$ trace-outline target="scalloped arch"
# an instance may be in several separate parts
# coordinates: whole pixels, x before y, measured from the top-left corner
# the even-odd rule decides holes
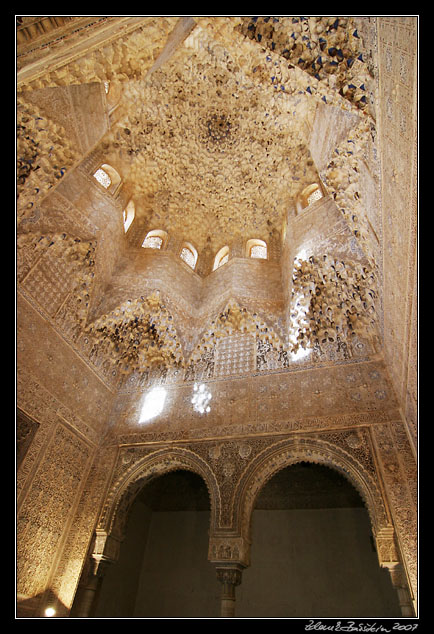
[[[192,451],[182,448],[166,448],[154,452],[137,460],[114,481],[107,496],[106,502],[100,516],[97,526],[97,530],[102,530],[118,539],[123,539],[125,526],[129,510],[138,493],[148,481],[154,478],[176,470],[186,470],[197,474],[204,480],[210,498],[211,512],[211,527],[218,525],[221,507],[219,490],[215,476],[207,463]]]
[[[387,505],[375,480],[362,465],[359,461],[342,449],[326,441],[320,439],[299,436],[293,439],[282,441],[266,449],[258,455],[246,469],[238,484],[234,497],[233,514],[232,516],[234,527],[246,540],[250,542],[251,519],[255,501],[259,492],[268,481],[277,473],[284,468],[300,462],[309,462],[323,465],[339,472],[352,484],[359,493],[368,511],[374,536],[380,533],[383,528],[390,528],[391,524],[390,515]]]

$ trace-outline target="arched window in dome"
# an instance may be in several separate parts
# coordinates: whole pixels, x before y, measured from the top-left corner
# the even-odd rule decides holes
[[[307,199],[307,202],[308,206],[317,200],[318,200],[323,197],[323,195],[318,185],[309,195]]]
[[[96,180],[108,191],[113,194],[117,191],[122,181],[121,177],[115,168],[108,164],[104,163],[95,171],[93,175]]]
[[[111,180],[108,174],[103,168],[99,168],[93,175],[96,180],[104,187],[107,189],[109,188],[111,184]]]
[[[250,258],[261,259],[267,259],[268,255],[267,250],[267,246],[266,242],[260,239],[249,239],[246,244],[246,256]]]
[[[220,249],[216,255],[214,262],[213,270],[215,270],[220,267],[224,265],[229,259],[229,246],[225,246]]]
[[[134,201],[130,200],[125,208],[123,212],[123,216],[124,228],[125,233],[127,232],[130,226],[134,219],[135,215],[135,208]]]
[[[194,270],[196,265],[198,256],[197,251],[191,243],[185,242],[182,247],[180,255],[181,259],[189,266]]]
[[[311,204],[320,199],[324,196],[321,185],[318,183],[312,183],[312,184],[303,189],[297,200],[297,210],[300,211],[310,206]]]
[[[167,232],[160,230],[153,230],[148,232],[142,244],[142,248],[162,249],[167,239]]]

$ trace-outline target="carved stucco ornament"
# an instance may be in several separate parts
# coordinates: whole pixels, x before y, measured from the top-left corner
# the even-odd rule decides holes
[[[227,445],[223,444],[199,445],[200,453],[181,447],[161,448],[154,451],[139,446],[126,448],[119,454],[118,465],[97,526],[97,540],[93,556],[97,560],[117,560],[119,544],[124,537],[127,514],[138,492],[149,479],[177,469],[193,471],[203,478],[208,489],[211,506],[210,532],[208,556],[213,563],[231,562],[246,566],[250,563],[250,537],[251,519],[256,497],[268,480],[283,468],[302,461],[312,462],[325,465],[338,471],[358,490],[369,512],[380,565],[387,565],[391,562],[399,562],[399,554],[395,540],[395,533],[387,503],[383,496],[370,460],[364,457],[370,450],[362,433],[358,430],[350,433],[334,434],[298,435],[278,441],[268,441],[253,450],[253,445],[244,441]]]

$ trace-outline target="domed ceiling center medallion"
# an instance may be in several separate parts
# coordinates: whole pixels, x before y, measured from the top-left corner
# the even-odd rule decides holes
[[[209,151],[223,151],[231,146],[235,144],[237,126],[233,118],[224,113],[213,110],[199,119],[200,127],[199,137],[201,142],[206,146]]]
[[[213,141],[219,142],[226,138],[230,133],[232,125],[228,118],[223,114],[221,115],[213,114],[209,120],[207,121],[207,125],[209,136]]]

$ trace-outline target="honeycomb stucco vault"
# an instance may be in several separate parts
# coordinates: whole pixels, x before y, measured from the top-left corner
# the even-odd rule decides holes
[[[317,461],[346,475],[362,496],[369,511],[380,563],[394,570],[397,586],[407,588],[415,612],[417,604],[417,134],[417,17],[17,16],[17,215],[16,234],[17,312],[18,600],[24,615],[38,615],[53,601],[61,615],[69,614],[82,572],[86,576],[92,551],[97,565],[116,558],[128,509],[147,480],[174,468],[195,471],[205,480],[213,506],[208,558],[216,564],[248,565],[250,512],[256,495],[274,472],[298,460]]]

